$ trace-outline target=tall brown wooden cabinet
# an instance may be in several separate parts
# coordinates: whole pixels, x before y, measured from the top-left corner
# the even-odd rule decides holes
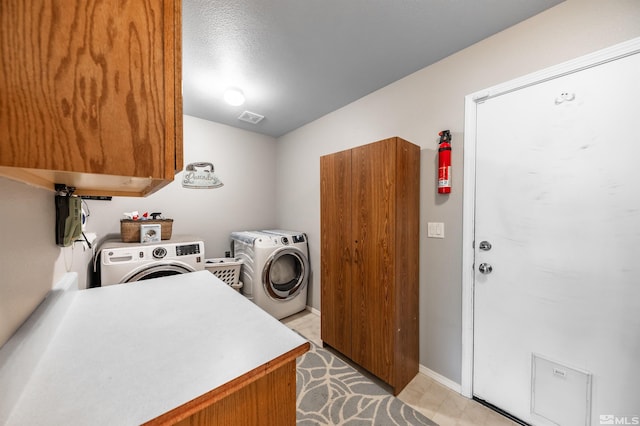
[[[419,172],[420,148],[400,138],[395,137],[322,157],[320,163],[321,179],[321,336],[324,344],[331,346],[390,385],[397,395],[418,372]]]

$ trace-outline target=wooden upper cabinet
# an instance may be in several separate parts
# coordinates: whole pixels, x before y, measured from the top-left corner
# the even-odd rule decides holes
[[[146,195],[170,182],[182,167],[181,21],[181,0],[1,0],[0,14],[0,175],[52,189],[55,182],[77,187],[78,194],[111,195]]]

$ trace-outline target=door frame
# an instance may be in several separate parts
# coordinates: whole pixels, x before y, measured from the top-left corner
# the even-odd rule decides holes
[[[473,351],[474,343],[473,338],[474,326],[473,322],[474,312],[474,255],[476,171],[476,144],[477,130],[476,125],[478,104],[492,98],[599,65],[632,55],[640,53],[640,37],[630,40],[560,64],[524,76],[465,96],[465,113],[463,151],[464,188],[463,197],[463,240],[462,263],[462,350],[461,365],[461,394],[469,398],[473,398]]]

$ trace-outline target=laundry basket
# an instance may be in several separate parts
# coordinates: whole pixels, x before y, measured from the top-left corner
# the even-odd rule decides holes
[[[205,260],[205,269],[212,273],[222,281],[229,285],[237,291],[239,291],[242,286],[242,282],[239,282],[240,270],[242,262],[236,258],[212,258]]]

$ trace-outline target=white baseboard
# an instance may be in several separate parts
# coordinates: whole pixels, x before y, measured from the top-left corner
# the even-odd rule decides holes
[[[320,316],[320,312],[319,310],[314,308],[311,306],[307,305],[306,308],[306,310],[318,316]]]
[[[457,393],[462,394],[461,392],[462,390],[461,385],[424,366],[420,364],[419,367],[419,372],[431,378],[437,382]]]

